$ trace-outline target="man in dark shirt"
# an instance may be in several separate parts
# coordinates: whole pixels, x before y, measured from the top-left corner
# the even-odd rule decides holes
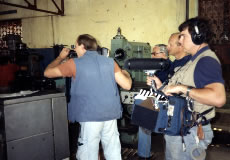
[[[172,63],[171,61],[170,67],[166,70],[159,72],[156,73],[154,77],[155,78],[159,79],[162,83],[169,79],[181,66],[182,66],[186,64],[187,62],[191,57],[190,55],[187,55],[187,53],[185,53],[183,48],[179,42],[179,37],[180,33],[179,32],[177,33],[173,33],[170,37],[168,43],[167,50],[165,47],[165,53],[170,53],[168,54],[175,57],[175,59]],[[138,140],[138,153],[139,157],[144,158],[144,159],[149,158],[152,156],[151,151],[151,131],[141,127],[139,127]],[[159,45],[156,45],[153,50],[152,57],[153,58],[164,58],[164,56],[161,52],[162,55],[159,54],[161,53],[157,53],[160,51]],[[148,76],[147,79],[147,84],[150,85],[151,85],[153,78]]]
[[[165,155],[165,160],[178,159],[205,159],[205,151],[212,140],[213,136],[213,132],[211,127],[210,120],[215,117],[215,107],[222,107],[226,102],[226,96],[223,77],[222,76],[221,65],[219,60],[215,53],[209,49],[209,44],[212,35],[210,26],[212,26],[206,19],[197,17],[186,20],[179,26],[180,36],[179,42],[181,43],[185,51],[193,57],[182,67],[174,73],[173,77],[171,77],[168,84],[163,89],[163,91],[166,95],[179,94],[193,99],[193,110],[196,115],[196,124],[189,130],[190,134],[188,134],[182,138],[181,136],[172,136],[165,134],[164,136],[166,144]],[[158,88],[162,86],[159,80],[156,84]]]
[[[162,58],[167,60],[169,64],[169,66],[170,66],[172,62],[171,61],[169,58],[169,54],[168,52],[167,45],[163,44],[158,44],[154,46],[153,49],[152,53],[151,54],[151,58]],[[169,69],[168,67],[167,69],[166,69],[162,71],[158,71],[154,74],[163,82],[167,79],[168,79]]]

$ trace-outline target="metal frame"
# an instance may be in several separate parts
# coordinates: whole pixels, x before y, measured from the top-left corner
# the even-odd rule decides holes
[[[189,0],[186,0],[186,20],[190,19],[189,18]]]
[[[0,3],[1,4],[15,7],[27,9],[37,11],[49,13],[53,14],[58,15],[64,16],[64,0],[61,0],[61,7],[59,7],[55,1],[56,0],[51,0],[56,8],[57,8],[58,11],[56,12],[51,11],[42,9],[39,9],[37,6],[37,0],[33,0],[33,3],[29,2],[28,0],[24,0],[24,2],[26,2],[28,6],[24,6],[22,5],[16,4],[5,2],[3,1],[5,0],[1,0]]]
[[[28,1],[29,0],[24,0],[28,5],[29,6],[25,6],[11,3],[5,2],[3,1],[5,0],[1,0],[0,3],[0,4],[12,6],[16,7],[21,8],[37,11],[49,13],[53,14],[58,15],[64,16],[64,0],[61,0],[61,8],[59,8],[59,7],[55,1],[56,0],[51,0],[55,6],[57,8],[58,12],[55,12],[42,9],[38,9],[37,6],[37,0],[34,0],[34,3],[33,4]],[[189,17],[189,0],[186,0],[186,21]]]

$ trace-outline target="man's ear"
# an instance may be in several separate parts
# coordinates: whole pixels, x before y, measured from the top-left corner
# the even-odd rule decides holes
[[[84,45],[82,44],[79,46],[83,49],[85,49]]]
[[[82,43],[80,46],[83,51],[86,51],[85,47]]]
[[[176,42],[177,47],[178,46],[182,46],[180,42]]]

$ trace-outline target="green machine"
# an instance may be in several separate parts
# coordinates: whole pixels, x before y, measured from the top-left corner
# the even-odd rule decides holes
[[[134,71],[128,70],[128,71],[131,75],[133,82],[132,88],[130,91],[120,90],[121,101],[124,109],[123,116],[120,122],[119,128],[120,136],[122,142],[128,144],[136,144],[137,142],[137,126],[132,126],[130,123],[131,115],[134,102],[134,96],[138,93],[140,89],[147,88],[146,81],[146,76],[145,72],[141,71]],[[151,47],[149,43],[134,42],[130,42],[121,34],[121,30],[122,29],[118,28],[117,34],[111,41],[111,48],[110,57],[114,58],[117,63],[118,63],[120,67],[124,67],[124,65],[125,61],[131,58],[151,58]]]
[[[151,47],[149,43],[134,42],[130,42],[121,34],[121,30],[122,29],[118,28],[117,34],[111,41],[111,50],[110,57],[114,58],[121,68],[122,67],[123,67],[126,60],[130,58],[151,58]],[[142,71],[129,71],[131,74],[134,84],[134,85],[138,85],[145,84],[146,82],[146,76],[144,72]]]

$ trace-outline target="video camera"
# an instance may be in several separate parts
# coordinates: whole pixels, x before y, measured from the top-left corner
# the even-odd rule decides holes
[[[108,48],[98,46],[97,50],[98,54],[102,55],[107,57],[109,53],[109,52]],[[75,48],[71,46],[71,48],[69,52],[69,55],[66,57],[71,58],[77,58],[78,57],[77,54],[73,48]]]

